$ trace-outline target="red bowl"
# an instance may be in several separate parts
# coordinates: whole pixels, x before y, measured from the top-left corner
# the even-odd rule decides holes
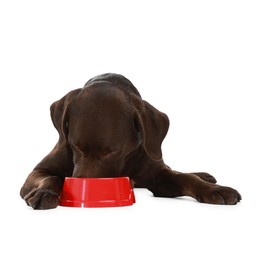
[[[75,178],[69,177],[65,179],[63,189],[60,196],[60,206],[75,207],[110,207],[125,206],[129,206],[135,203],[135,198],[133,190],[130,181],[128,177],[106,178]]]

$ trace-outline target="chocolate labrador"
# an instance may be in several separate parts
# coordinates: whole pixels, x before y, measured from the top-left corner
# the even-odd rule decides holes
[[[157,197],[165,197],[190,196],[201,202],[215,204],[235,204],[241,200],[241,196],[235,189],[218,185],[214,177],[205,172],[183,173],[175,171],[165,164],[162,158],[161,145],[167,133],[169,125],[169,120],[167,116],[142,99],[138,91],[129,80],[119,74],[103,74],[89,80],[84,87],[70,92],[62,98],[51,105],[51,116],[53,123],[59,134],[59,140],[53,149],[34,169],[29,175],[21,189],[20,195],[32,209],[49,209],[57,207],[59,203],[59,197],[65,177],[111,177],[128,176],[133,182],[135,186],[149,189]]]

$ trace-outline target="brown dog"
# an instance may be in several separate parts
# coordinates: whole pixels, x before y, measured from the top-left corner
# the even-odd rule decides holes
[[[200,202],[216,204],[235,204],[241,200],[240,194],[234,189],[217,185],[214,177],[204,172],[186,174],[174,171],[163,162],[161,148],[162,142],[168,131],[169,121],[167,116],[142,99],[138,91],[129,80],[120,75],[114,74],[104,74],[89,80],[83,88],[72,91],[62,98],[51,105],[51,117],[54,125],[59,133],[59,140],[54,148],[34,169],[25,181],[20,193],[28,205],[35,209],[48,209],[57,207],[63,183],[65,177],[108,177],[129,176],[136,186],[149,189],[155,196],[166,197],[191,196]]]

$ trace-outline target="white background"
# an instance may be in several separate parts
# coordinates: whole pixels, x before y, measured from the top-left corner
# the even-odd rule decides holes
[[[1,212],[0,217],[1,259],[66,259],[166,259],[256,259],[260,258],[259,243],[259,192],[260,102],[258,90],[260,86],[260,10],[258,1],[151,1],[76,1],[26,1],[0,0],[0,34],[1,152]],[[168,115],[171,121],[170,130],[163,144],[164,161],[173,168],[180,171],[207,171],[213,174],[221,184],[234,187],[244,196],[242,202],[235,206],[219,206],[200,204],[189,198],[167,199],[153,198],[151,193],[143,189],[135,191],[137,203],[130,207],[99,209],[82,209],[60,208],[46,211],[32,211],[19,196],[19,190],[30,171],[53,147],[58,137],[49,117],[49,105],[69,91],[83,86],[87,80],[96,75],[108,72],[120,73],[129,78],[142,94],[143,98]]]

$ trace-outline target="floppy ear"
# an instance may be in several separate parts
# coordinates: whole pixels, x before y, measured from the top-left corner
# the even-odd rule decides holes
[[[60,138],[64,137],[66,141],[67,137],[68,131],[68,129],[67,111],[68,105],[73,99],[80,91],[82,89],[77,89],[70,92],[62,98],[59,100],[53,103],[50,108],[51,114],[51,118],[54,125],[58,132],[59,132]]]
[[[162,113],[147,102],[143,100],[136,95],[132,94],[132,102],[135,108],[136,108],[135,121],[141,133],[143,140],[143,145],[145,150],[149,157],[155,160],[159,160],[163,158],[162,157],[161,145],[168,131],[169,125],[169,120],[166,114]]]

